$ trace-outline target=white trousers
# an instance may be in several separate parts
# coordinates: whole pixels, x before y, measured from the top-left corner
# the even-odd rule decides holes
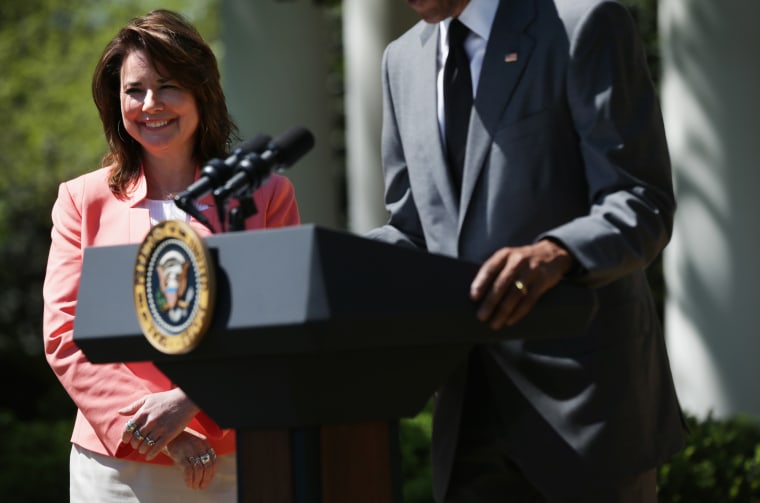
[[[185,485],[183,472],[177,466],[166,466],[123,460],[101,455],[74,445],[70,457],[70,503],[77,503],[230,503],[237,503],[237,495],[236,458],[235,453],[217,457],[217,472],[210,486],[204,490],[192,490]]]

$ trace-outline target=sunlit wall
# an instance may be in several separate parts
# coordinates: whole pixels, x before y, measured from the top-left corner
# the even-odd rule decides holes
[[[342,165],[336,160],[333,135],[336,119],[335,90],[330,87],[331,46],[336,36],[323,7],[312,0],[287,1],[261,0],[222,0],[222,37],[224,41],[224,85],[229,106],[245,139],[260,133],[267,133],[275,137],[294,125],[305,126],[315,135],[315,148],[285,173],[294,183],[303,222],[319,224],[328,227],[340,227],[343,221],[341,203]]]
[[[363,232],[386,222],[387,216],[383,202],[383,182],[381,169],[380,142],[382,97],[381,82],[381,60],[384,49],[387,44],[419,20],[417,14],[403,2],[390,2],[386,0],[343,0],[343,40],[345,64],[346,155],[348,218],[348,227],[355,232]]]
[[[662,100],[679,204],[673,240],[666,251],[664,265],[668,291],[665,319],[669,350],[680,399],[685,410],[703,416],[712,411],[719,417],[742,413],[760,414],[760,155],[760,60],[756,53],[760,47],[760,2],[753,0],[660,0],[659,13],[662,54],[664,64]]]

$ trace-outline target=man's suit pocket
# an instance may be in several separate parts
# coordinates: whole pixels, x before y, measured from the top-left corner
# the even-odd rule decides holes
[[[556,126],[556,118],[551,108],[505,124],[496,133],[490,156],[489,185],[491,189],[498,187],[502,190],[506,190],[512,200],[522,205],[539,197],[552,196],[566,180],[562,180],[565,175],[558,169],[561,165],[556,155],[562,148],[557,136],[562,133]],[[519,202],[515,197],[527,198]]]
[[[489,159],[488,186],[490,190],[505,190],[505,197],[521,197],[514,202],[522,205],[549,200],[556,203],[556,211],[569,217],[577,215],[577,206],[580,201],[565,201],[570,194],[584,194],[585,180],[577,141],[567,115],[563,115],[561,110],[551,107],[513,121],[504,121],[496,131]],[[552,219],[553,223],[547,222],[550,226],[556,224],[556,219]],[[568,202],[572,207],[562,208]]]
[[[522,117],[515,121],[512,121],[501,125],[494,134],[494,142],[498,145],[503,145],[538,134],[550,132],[553,116],[552,109],[546,109],[527,116]]]

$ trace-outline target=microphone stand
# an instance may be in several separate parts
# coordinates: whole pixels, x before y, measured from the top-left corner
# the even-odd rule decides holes
[[[311,149],[314,143],[313,135],[307,129],[300,127],[294,127],[287,131],[267,145],[263,152],[254,151],[247,154],[237,161],[236,172],[224,185],[215,189],[213,193],[216,203],[219,220],[223,228],[228,231],[240,231],[245,229],[245,220],[258,213],[253,197],[254,192],[264,184],[272,173],[280,171],[291,165]],[[234,197],[239,203],[227,213],[227,205],[229,197]]]
[[[238,165],[245,167],[249,181],[242,187],[234,191],[222,190],[215,190],[214,195],[220,222],[227,232],[232,232],[245,230],[245,221],[258,212],[253,197],[254,192],[260,187],[268,176],[272,168],[263,166],[257,153],[245,157]],[[231,196],[239,203],[227,212],[227,201]]]
[[[232,232],[245,230],[245,221],[250,217],[255,215],[258,211],[255,203],[253,199],[253,191],[249,189],[235,195],[238,205],[230,209],[229,214],[229,225],[227,231]]]
[[[193,202],[193,200],[185,196],[177,195],[174,199],[175,205],[196,219],[212,232],[212,235],[215,231],[206,217],[201,213]]]

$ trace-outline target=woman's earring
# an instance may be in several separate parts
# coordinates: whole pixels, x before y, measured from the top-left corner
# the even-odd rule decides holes
[[[129,142],[122,136],[121,127],[122,122],[120,118],[117,123],[117,133],[119,137],[122,141],[123,143],[128,144]]]

